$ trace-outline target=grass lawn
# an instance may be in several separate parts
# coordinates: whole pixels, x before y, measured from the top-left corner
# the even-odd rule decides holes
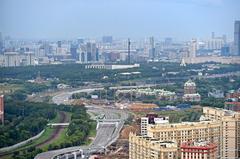
[[[10,93],[22,88],[21,85],[13,84],[2,83],[1,85],[0,83],[0,93],[5,93],[3,92],[7,93]]]
[[[55,118],[49,121],[49,123],[56,123],[60,121],[60,113],[58,112]]]
[[[200,117],[202,114],[202,110],[196,109],[188,109],[188,110],[172,111],[161,111],[157,113],[160,114],[158,115],[169,116],[170,122],[173,123],[177,123],[185,121],[191,121],[189,122],[198,121]]]
[[[52,142],[50,143],[53,145],[60,145],[60,144],[65,142],[67,139],[66,132],[67,134],[67,128],[64,128],[64,129],[58,137],[57,139],[56,139]],[[49,145],[43,145],[45,146],[41,147],[43,151],[47,151]]]
[[[89,134],[89,137],[95,137],[96,135],[96,131],[97,133],[96,129],[96,125],[97,125],[95,122],[91,128],[91,130]]]
[[[185,121],[198,121],[198,120],[202,114],[202,110],[200,109],[187,109],[187,110],[171,111],[173,110],[167,111],[151,111],[154,113],[158,114],[160,116],[169,116],[169,122],[172,123],[177,123]],[[135,114],[139,117],[146,116],[147,113],[145,112],[135,112]]]

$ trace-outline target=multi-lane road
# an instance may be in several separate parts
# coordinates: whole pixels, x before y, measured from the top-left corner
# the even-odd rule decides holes
[[[103,107],[92,106],[88,108],[88,112],[92,114],[98,115],[103,114],[105,115],[105,119],[99,120],[97,126],[97,133],[95,138],[91,144],[92,145],[86,146],[80,146],[72,147],[56,150],[46,152],[39,154],[34,158],[36,159],[52,159],[79,158],[83,158],[81,157],[87,158],[87,156],[93,153],[100,152],[104,152],[109,145],[116,141],[122,128],[124,124],[124,122],[128,117],[128,113],[125,111],[102,106]],[[95,88],[93,89],[83,89],[75,91],[69,92],[60,93],[60,94],[53,97],[53,102],[57,104],[63,104],[67,103],[73,93],[82,92],[90,92],[95,90],[104,89],[102,88]]]

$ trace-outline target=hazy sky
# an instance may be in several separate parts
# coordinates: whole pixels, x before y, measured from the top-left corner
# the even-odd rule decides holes
[[[9,35],[16,38],[63,38],[92,37],[100,37],[103,35],[112,35],[115,37],[129,37],[133,38],[153,36],[160,37],[174,37],[178,39],[186,39],[194,37],[205,37],[209,36],[213,30],[218,35],[225,34],[232,39],[233,35],[233,26],[235,20],[240,20],[240,0],[0,0],[0,31],[5,35]]]

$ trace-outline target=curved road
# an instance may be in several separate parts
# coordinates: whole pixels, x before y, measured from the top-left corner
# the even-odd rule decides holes
[[[97,115],[104,114],[105,115],[105,119],[98,121],[97,129],[97,133],[95,138],[90,146],[80,146],[72,147],[56,150],[45,152],[37,155],[34,159],[45,159],[64,158],[68,157],[71,158],[75,152],[79,154],[79,152],[83,153],[83,154],[88,156],[90,154],[98,152],[104,152],[107,147],[117,140],[117,139],[126,119],[128,118],[128,114],[126,111],[114,109],[112,108],[100,107],[90,106],[92,107],[88,107],[88,112],[90,112]],[[95,88],[93,89],[84,89],[76,91],[62,93],[58,95],[53,97],[53,102],[57,104],[66,104],[66,103],[69,99],[73,93],[82,92],[91,92],[95,90],[99,90],[104,88]]]

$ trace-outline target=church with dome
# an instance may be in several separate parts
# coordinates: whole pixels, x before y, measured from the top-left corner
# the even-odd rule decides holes
[[[197,102],[201,101],[201,95],[198,93],[197,92],[196,83],[190,79],[191,80],[187,80],[189,81],[185,82],[184,86],[184,90],[183,101]]]

